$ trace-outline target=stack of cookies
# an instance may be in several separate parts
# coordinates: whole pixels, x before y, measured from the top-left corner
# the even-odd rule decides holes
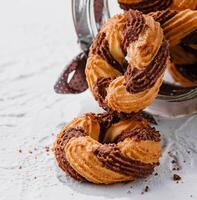
[[[103,26],[94,40],[90,48],[85,69],[85,73],[88,86],[99,105],[106,111],[100,114],[88,113],[83,116],[74,119],[60,131],[54,144],[55,157],[60,168],[72,177],[80,181],[87,181],[99,184],[109,184],[113,183],[133,180],[146,177],[153,173],[154,169],[159,163],[159,159],[161,155],[161,150],[160,135],[151,124],[155,120],[150,120],[150,117],[142,111],[153,102],[157,95],[161,86],[166,69],[168,69],[175,81],[184,86],[189,87],[193,87],[197,86],[197,72],[196,68],[197,58],[197,10],[197,0],[118,0],[121,8],[125,10],[124,14],[118,14],[109,19]]]

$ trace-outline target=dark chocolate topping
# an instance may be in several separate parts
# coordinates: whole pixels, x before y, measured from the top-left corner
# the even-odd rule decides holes
[[[134,113],[128,113],[130,114],[124,113],[120,113],[113,111],[108,111],[110,112],[106,112],[99,114],[97,114],[96,117],[100,125],[100,129],[99,142],[103,142],[103,140],[105,136],[105,134],[108,128],[110,128],[111,125],[115,123],[118,123],[119,121],[133,118],[138,114]]]
[[[164,41],[161,46],[157,54],[153,60],[145,69],[146,70],[140,70],[132,66],[133,67],[128,67],[128,68],[125,74],[125,83],[127,91],[133,93],[141,92],[152,87],[161,75],[162,75],[166,68],[166,65],[169,54],[168,47],[168,43],[165,41]]]
[[[150,127],[144,128],[146,127],[142,127],[140,128],[135,128],[137,129],[123,131],[116,139],[115,142],[117,143],[124,140],[125,139],[129,137],[130,138],[131,138],[136,141],[141,141],[143,140],[148,141],[146,140],[158,142],[160,141],[160,135],[158,131],[156,131],[154,127]]]
[[[99,114],[96,116],[100,126],[99,142],[102,142],[105,136],[106,130],[113,124],[114,120],[114,116],[113,114],[108,112],[104,112],[104,113]]]
[[[138,38],[140,33],[143,32],[146,27],[145,20],[142,13],[138,11],[133,11],[133,10],[131,11],[127,11],[129,12],[125,13],[125,22],[126,20],[125,26],[123,30],[123,39],[122,43],[123,51],[125,52],[127,51],[127,47],[131,44],[129,43],[136,41]]]
[[[112,170],[119,173],[134,177],[135,178],[143,178],[153,173],[154,167],[159,163],[151,164],[147,164],[140,161],[134,160],[124,156],[120,151],[115,144],[106,144],[97,148],[94,153],[97,157],[103,164],[103,166]]]
[[[160,10],[164,10],[170,7],[172,3],[172,0],[144,0],[144,1],[137,3],[132,3],[134,4],[130,3],[129,4],[123,3],[119,3],[121,8],[125,10],[127,10],[132,9],[142,11],[143,13],[147,13]]]
[[[149,14],[154,18],[154,20],[160,23],[161,25],[162,26],[165,22],[169,20],[177,14],[177,11],[173,10],[162,10],[164,11],[159,11],[152,13]]]
[[[97,119],[100,126],[100,130],[99,141],[100,142],[102,143],[105,136],[105,134],[107,130],[112,124],[117,123],[122,120],[132,119],[139,120],[147,120],[148,122],[156,125],[157,123],[152,115],[148,113],[143,111],[138,113],[119,113],[115,111],[110,111],[99,114],[93,116]]]
[[[109,77],[110,78],[102,78],[100,79],[94,84],[93,89],[93,93],[95,97],[96,101],[98,101],[99,104],[103,109],[108,110],[109,110],[109,109],[106,102],[105,103],[105,98],[107,94],[107,91],[106,90],[110,83],[113,79]]]
[[[54,151],[55,151],[55,156],[59,166],[62,170],[66,172],[72,177],[77,180],[82,181],[86,180],[72,168],[66,158],[65,154],[64,149],[66,145],[69,141],[71,138],[75,137],[86,136],[85,131],[80,128],[72,128],[70,129],[66,129],[62,134],[60,139],[59,137],[56,143]]]
[[[56,83],[54,87],[55,92],[58,93],[63,94],[67,94],[74,93],[72,94],[79,93],[80,93],[86,90],[88,87],[85,74],[85,69],[87,58],[87,53],[89,52],[82,52],[76,57],[67,65],[65,69]],[[70,81],[68,81],[69,77],[69,75],[74,71],[75,71]]]
[[[156,125],[157,125],[157,122],[153,116],[152,114],[151,116],[151,114],[144,111],[140,112],[139,113],[136,117],[140,117],[146,120],[150,123]]]
[[[193,82],[197,81],[197,63],[193,63],[195,64],[185,65],[175,65],[176,68],[179,73],[187,79]]]
[[[109,49],[109,45],[107,40],[105,39],[106,35],[106,33],[102,32],[100,32],[96,37],[90,49],[90,54],[97,54],[101,56],[102,58],[116,69],[121,72],[125,71],[123,69],[123,68],[120,63],[118,63],[111,54]]]

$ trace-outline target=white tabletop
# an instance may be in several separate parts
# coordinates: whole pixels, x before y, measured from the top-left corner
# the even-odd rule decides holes
[[[74,199],[87,200],[95,199],[141,199],[149,200],[160,199],[177,199],[181,200],[192,199],[197,199],[197,116],[176,120],[169,120],[159,119],[159,129],[162,135],[163,151],[163,156],[161,160],[161,165],[157,168],[158,176],[152,176],[147,179],[125,184],[119,184],[111,186],[100,186],[83,183],[79,183],[66,176],[57,168],[52,151],[47,148],[51,148],[57,133],[66,122],[83,113],[91,111],[99,111],[98,106],[88,91],[79,95],[58,95],[54,93],[53,86],[64,66],[79,50],[76,41],[76,37],[72,23],[70,1],[62,0],[7,0],[0,2],[0,111],[0,200],[35,200]],[[178,159],[180,171],[172,171],[173,165],[171,162],[174,158]],[[178,183],[172,180],[173,173],[181,176],[182,180]],[[147,185],[151,190],[143,195],[141,193]],[[167,155],[170,150],[171,155]]]

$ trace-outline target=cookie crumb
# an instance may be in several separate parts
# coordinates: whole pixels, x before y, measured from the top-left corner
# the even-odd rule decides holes
[[[150,190],[149,186],[146,186],[142,192],[141,193],[142,196],[145,192],[149,192]]]
[[[48,152],[50,151],[50,148],[47,146],[45,146],[45,151]]]
[[[179,167],[175,168],[175,167],[171,170],[175,171],[179,171],[181,169]]]
[[[146,186],[144,191],[147,192],[150,190],[149,186]]]
[[[181,178],[179,175],[175,174],[173,176],[173,180],[178,182],[179,180],[180,182]]]

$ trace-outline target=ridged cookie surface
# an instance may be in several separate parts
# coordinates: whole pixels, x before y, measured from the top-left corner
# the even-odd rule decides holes
[[[154,128],[151,128],[150,123],[145,119],[140,116],[131,116],[119,114],[112,114],[108,113],[98,114],[89,113],[84,116],[75,119],[61,130],[54,145],[55,156],[58,164],[61,169],[74,178],[81,181],[87,181],[99,184],[109,184],[126,181],[134,180],[138,178],[144,178],[153,173],[155,166],[159,165],[159,159],[161,154],[160,135]],[[100,143],[99,138],[104,138]]]
[[[165,37],[169,41],[170,51],[171,58],[172,64],[168,65],[168,69],[170,73],[174,80],[180,84],[185,87],[192,87],[197,86],[197,11],[186,9],[187,10],[177,12],[172,10],[159,11],[154,13],[149,14],[154,17],[155,20],[159,22],[164,30]]]
[[[169,57],[168,46],[159,23],[154,20],[152,16],[145,15],[138,11],[131,10],[123,14],[117,15],[108,20],[106,24],[102,28],[94,40],[90,50],[85,71],[88,85],[99,105],[106,110],[110,110],[127,113],[136,112],[142,110],[153,102],[158,93],[161,84],[163,79],[163,75],[167,65]]]
[[[169,9],[180,10],[189,9],[193,9],[193,10],[197,9],[197,1],[195,0],[118,0],[119,3],[121,8],[125,10],[134,9],[139,10],[145,13],[162,10]]]

